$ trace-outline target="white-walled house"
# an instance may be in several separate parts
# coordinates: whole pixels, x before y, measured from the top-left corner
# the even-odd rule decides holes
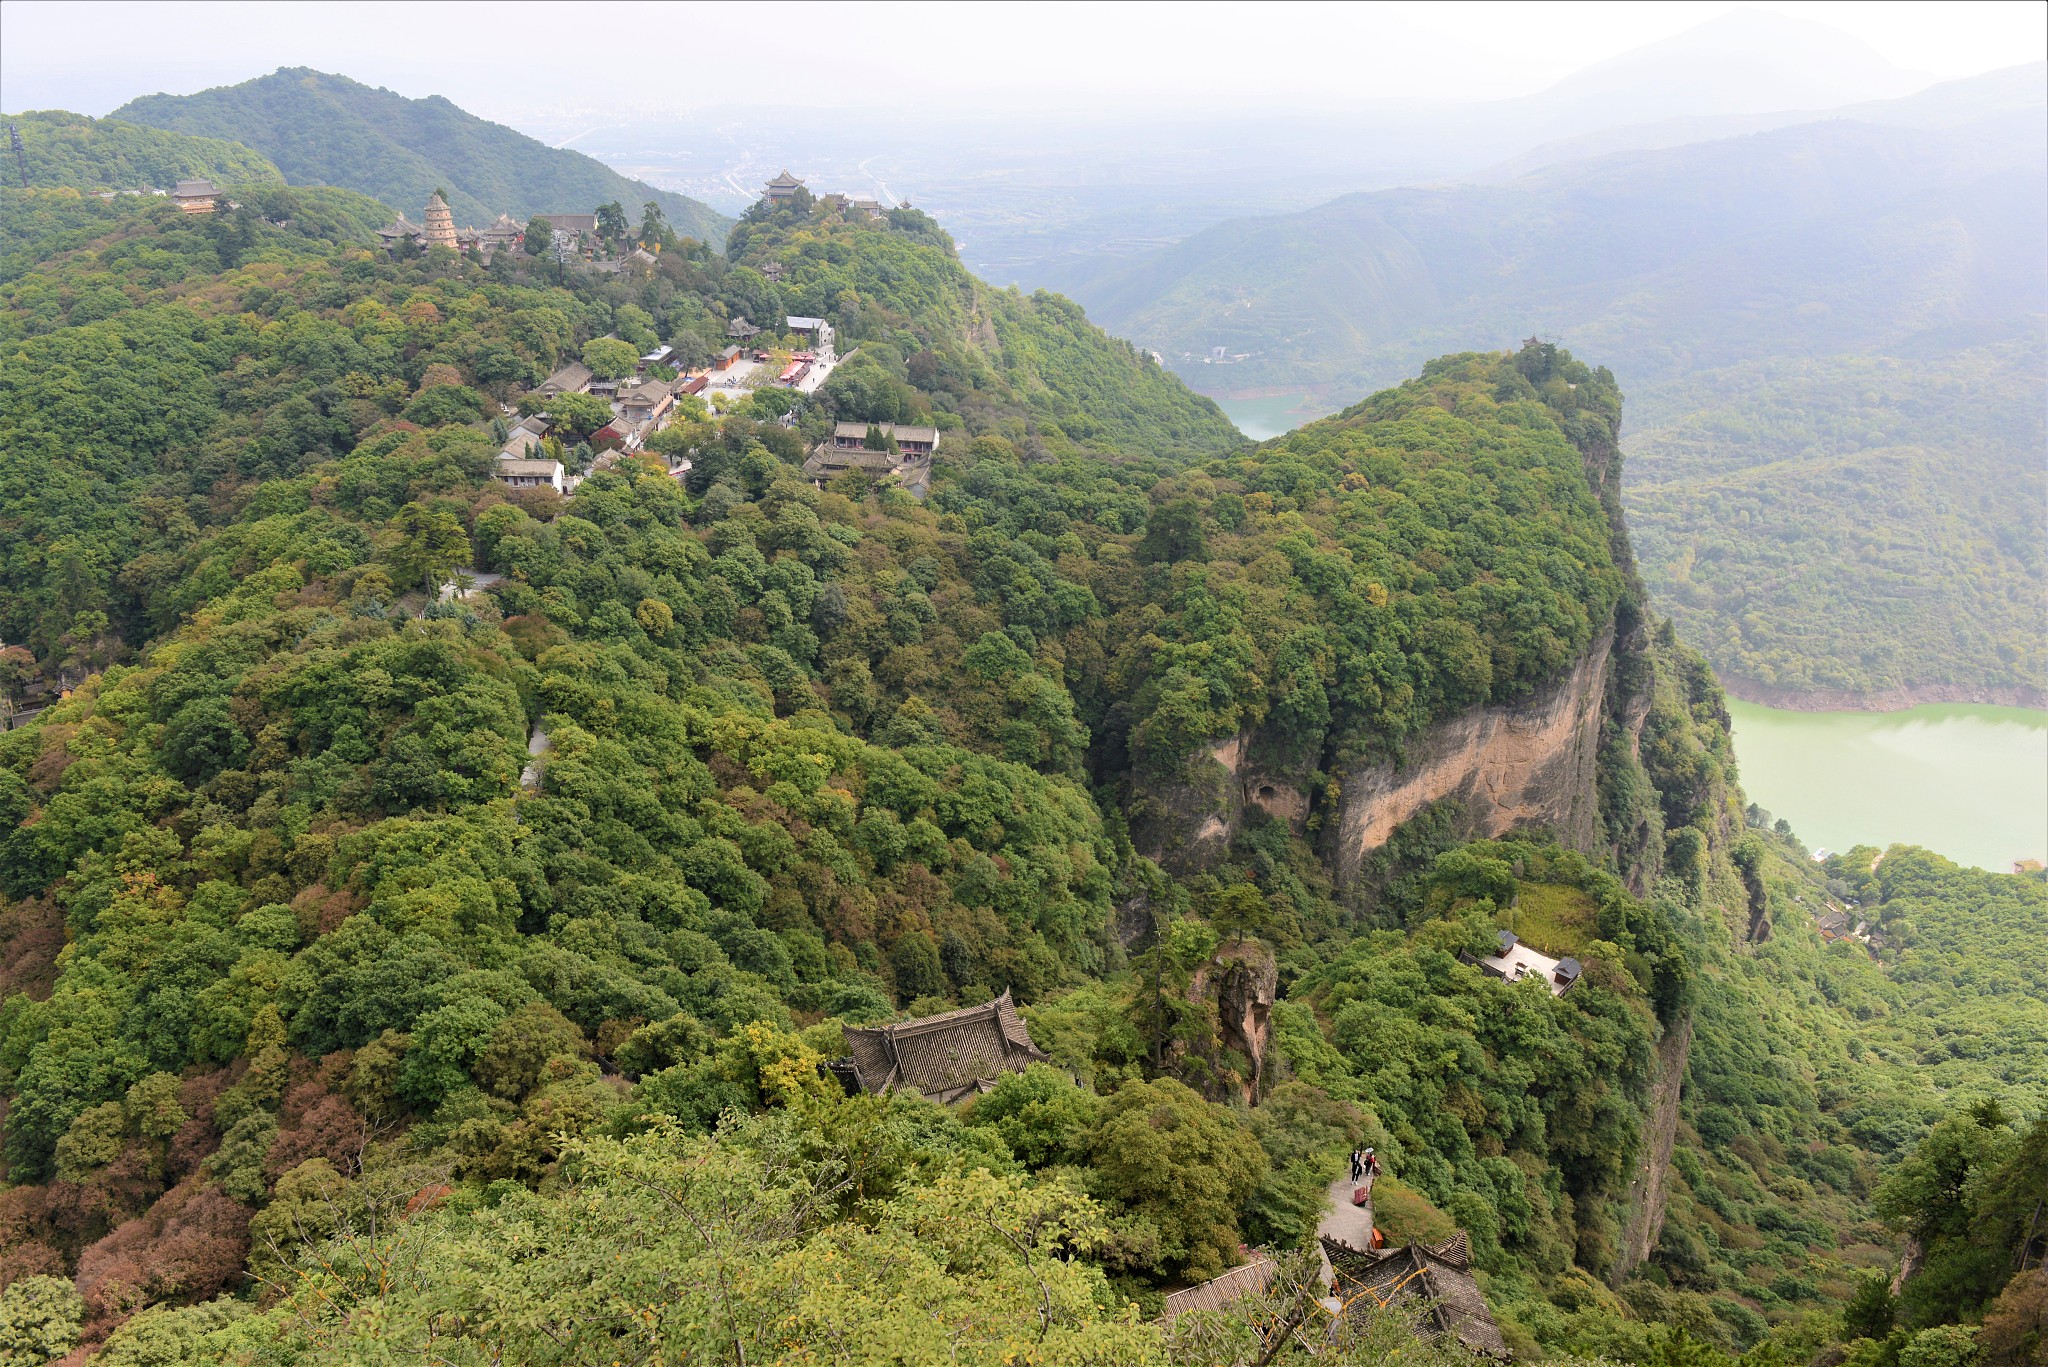
[[[1545,982],[1553,996],[1560,996],[1580,979],[1583,969],[1579,961],[1571,957],[1554,959],[1520,942],[1512,931],[1502,930],[1498,932],[1499,949],[1495,954],[1473,960],[1484,972],[1511,982],[1535,977]]]

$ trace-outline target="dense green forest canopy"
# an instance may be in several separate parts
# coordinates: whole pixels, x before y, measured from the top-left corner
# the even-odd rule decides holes
[[[1628,434],[1630,528],[1647,586],[1733,687],[1870,694],[1929,685],[1983,686],[2009,697],[2039,696],[2048,678],[2048,649],[2040,632],[2044,552],[2037,513],[2048,493],[2048,425],[2038,401],[2048,339],[2036,333],[1930,358],[1851,357],[1762,363],[1671,381],[1657,388],[1654,417]]]
[[[871,342],[830,381],[830,393],[847,417],[875,421],[935,421],[948,432],[960,421],[978,428],[1001,406],[1021,404],[1032,414],[1031,431],[1005,430],[1004,435],[1027,459],[1096,445],[1135,455],[1224,452],[1244,444],[1219,410],[1127,343],[1104,337],[1070,301],[1051,293],[993,289],[964,270],[946,233],[919,210],[895,209],[880,223],[849,220],[808,197],[797,206],[758,204],[734,230],[726,246],[742,288],[755,291],[745,316],[773,321],[789,313],[837,319],[842,352],[854,341]],[[772,261],[783,267],[778,284],[757,273]]]
[[[0,119],[20,134],[29,187],[151,192],[171,189],[181,179],[209,179],[224,187],[258,183],[281,184],[285,177],[268,159],[238,142],[174,132],[111,118],[97,120],[59,110],[0,115]],[[18,167],[9,165],[6,181],[19,187]]]
[[[1243,1244],[1299,1250],[1348,1149],[1372,1143],[1390,1162],[1377,1220],[1395,1240],[1467,1233],[1492,1310],[1518,1356],[1776,1367],[1826,1351],[1864,1367],[2020,1367],[2027,1287],[1973,1251],[2023,1248],[2041,1137],[2043,880],[1968,872],[1917,850],[1853,851],[1824,867],[1741,805],[1718,687],[1668,624],[1647,620],[1611,510],[1618,387],[1554,347],[1454,356],[1288,440],[1248,449],[1209,404],[1058,298],[988,290],[921,213],[853,225],[816,206],[751,213],[722,257],[681,248],[636,273],[589,275],[530,257],[389,256],[362,248],[360,196],[283,187],[229,215],[31,190],[0,201],[45,259],[4,282],[0,411],[0,684],[48,704],[0,739],[0,1346],[35,1362],[96,1348],[103,1362],[495,1361],[1208,1362],[1308,1362],[1307,1346],[1259,1334],[1309,1310],[1309,1260],[1291,1255],[1270,1294],[1159,1326],[1162,1293],[1237,1263]],[[1484,702],[1511,703],[1568,671],[1613,628],[1641,725],[1600,735],[1600,833],[1590,854],[1531,831],[1471,843],[1443,802],[1401,829],[1363,888],[1336,884],[1314,828],[1254,816],[1206,867],[1161,867],[1135,845],[1217,738],[1257,730],[1326,775]],[[558,363],[608,335],[706,345],[732,316],[828,315],[854,354],[785,427],[745,404],[688,416],[562,496],[490,479],[504,419]],[[847,1096],[818,1066],[846,1051],[844,1028],[986,1001],[1009,990],[1050,1058],[957,1109],[905,1094]],[[944,438],[927,499],[854,472],[819,486],[800,472],[807,447],[839,420],[931,422]],[[1696,1053],[1672,1133],[1670,1214],[1639,1265],[1628,1249],[1668,1050],[1690,1032]],[[1563,997],[1474,967],[1505,927],[1586,968]],[[1271,971],[1271,1046],[1255,1061],[1231,1031],[1217,983]],[[1382,1316],[1315,1361],[1458,1363]],[[1833,901],[1876,923],[1883,945],[1820,941],[1810,916]],[[1931,1259],[1896,1302],[1877,1285],[1909,1232]],[[503,576],[485,592],[436,592],[462,568]]]
[[[2041,358],[2048,299],[2048,177],[2039,130],[2046,116],[2038,81],[2006,86],[1975,116],[1928,128],[1828,120],[1752,136],[1578,160],[1507,181],[1374,191],[1292,214],[1221,223],[1155,254],[1061,281],[1102,320],[1161,352],[1206,393],[1308,393],[1328,409],[1410,373],[1429,356],[1538,333],[1609,360],[1631,398],[1628,506],[1650,590],[1724,676],[1775,690],[1871,695],[1918,687],[1976,688],[1988,698],[2038,697],[2048,678],[2040,647]],[[1219,346],[1231,363],[1205,363]]]
[[[288,68],[236,85],[182,96],[157,94],[131,101],[113,114],[114,119],[197,136],[239,142],[264,154],[293,185],[331,185],[365,193],[419,222],[420,209],[435,190],[443,190],[458,224],[481,227],[506,212],[522,223],[534,213],[586,213],[606,202],[624,203],[637,216],[642,203],[656,202],[676,232],[703,241],[717,241],[730,222],[699,202],[622,175],[583,153],[560,149],[465,112],[438,95],[416,100],[340,77],[303,68]]]

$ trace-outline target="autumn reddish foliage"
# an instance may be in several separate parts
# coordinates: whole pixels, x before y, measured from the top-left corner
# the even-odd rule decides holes
[[[2048,1353],[2048,1268],[2038,1268],[2015,1275],[1986,1312],[1976,1344],[1987,1367],[2020,1367],[2041,1362]]]
[[[190,1176],[164,1195],[143,1216],[127,1221],[81,1254],[76,1282],[94,1322],[128,1316],[147,1304],[169,1300],[192,1302],[211,1298],[241,1279],[248,1248],[249,1211],[212,1184]]]
[[[37,758],[30,765],[27,776],[30,783],[45,793],[55,792],[65,770],[77,759],[68,750],[68,740],[77,733],[78,727],[71,725],[54,723],[44,726],[42,733],[42,746]]]
[[[36,1187],[0,1188],[0,1285],[8,1285],[21,1278],[34,1275],[66,1275],[66,1263],[56,1232],[48,1217],[45,1189]]]
[[[56,904],[47,898],[31,898],[12,905],[0,905],[0,999],[21,992],[38,1001],[47,1000],[56,979],[55,959],[66,943],[63,914]]]
[[[218,1097],[231,1083],[231,1070],[223,1069],[185,1080],[180,1089],[179,1104],[188,1116],[186,1123],[172,1136],[167,1146],[165,1165],[167,1177],[174,1182],[197,1170],[199,1164],[219,1146],[220,1135],[214,1123],[214,1106]]]
[[[422,1188],[409,1199],[406,1206],[406,1214],[410,1216],[425,1210],[431,1210],[443,1204],[453,1192],[453,1188],[445,1183],[432,1183]]]
[[[355,1170],[356,1160],[368,1136],[367,1124],[345,1099],[326,1090],[317,1079],[295,1084],[287,1091],[280,1114],[280,1130],[265,1160],[264,1170],[271,1181],[310,1158],[325,1157],[337,1170],[346,1173]]]
[[[316,882],[301,890],[292,900],[291,907],[309,936],[323,936],[333,932],[349,916],[360,910],[367,900],[360,892],[347,889],[332,892],[324,883]]]

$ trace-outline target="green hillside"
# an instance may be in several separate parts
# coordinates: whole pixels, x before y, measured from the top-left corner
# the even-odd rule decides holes
[[[84,190],[169,190],[181,179],[206,178],[222,186],[283,182],[284,176],[268,159],[238,142],[163,130],[117,119],[94,119],[61,111],[33,111],[16,115],[0,115],[0,121],[13,126],[21,134],[30,188],[68,187]],[[20,186],[18,168],[9,157],[4,180],[9,189]]]
[[[2048,569],[2038,525],[2048,483],[2041,456],[2048,443],[2040,397],[2048,350],[2038,336],[1928,358],[1856,357],[1754,363],[1668,382],[1654,393],[1652,419],[1630,434],[1629,516],[1644,578],[1661,604],[1738,689],[1875,693],[1935,685],[2012,690],[1995,696],[2038,698],[2048,679],[2041,586]]]
[[[1466,1233],[1478,1282],[1517,1360],[1744,1367],[2026,1367],[2027,1214],[2041,1194],[2044,884],[1865,848],[1822,865],[1741,801],[1719,687],[1668,622],[1648,617],[1613,506],[1622,395],[1612,376],[1550,346],[1454,355],[1286,440],[1250,448],[1206,402],[1060,299],[988,290],[925,216],[753,211],[722,255],[671,249],[648,271],[588,275],[516,254],[391,256],[312,231],[340,192],[281,188],[275,211],[201,220],[124,200],[90,240],[52,233],[37,271],[0,284],[0,689],[39,710],[0,741],[0,1354],[40,1362],[631,1362],[1482,1367],[1455,1344],[1417,1345],[1402,1307],[1331,1334],[1309,1294],[1324,1189],[1360,1143],[1388,1161],[1376,1219],[1396,1242]],[[572,437],[591,403],[536,397],[542,376],[610,333],[702,345],[723,318],[821,309],[855,352],[821,390],[690,412],[565,496],[493,481],[504,402],[552,411]],[[1451,798],[1396,831],[1364,883],[1339,883],[1331,827],[1351,765],[1389,761],[1434,723],[1541,695],[1598,649],[1611,673],[1585,737],[1593,830],[1573,849],[1532,828],[1471,842]],[[820,1064],[847,1053],[846,1029],[984,1003],[1008,991],[1050,1059],[954,1107],[903,1090],[850,1096]],[[1187,822],[1221,739],[1293,762],[1309,808],[1299,825],[1248,809],[1210,859],[1164,865],[1139,853],[1137,827]],[[800,462],[839,420],[929,423],[943,435],[927,498],[851,471],[817,487]],[[1270,1294],[1158,1324],[1164,1293],[1235,1264],[1248,1243],[1282,1256]],[[1570,993],[1489,977],[1470,963],[1511,922],[1583,962]],[[1823,944],[1812,915],[1851,905],[1880,940]],[[1644,1173],[1670,1192],[1661,1233],[1635,1219]],[[1930,1271],[1883,1291],[1910,1235]],[[466,597],[434,591],[463,568],[501,577]]]
[[[1721,584],[1667,600],[1720,670],[1802,687],[1868,692],[1906,685],[2042,686],[2039,656],[2017,639],[2028,623],[2026,564],[2038,478],[2038,346],[2048,302],[2048,182],[2038,102],[1945,127],[1880,126],[1839,120],[1704,144],[1569,163],[1501,184],[1398,190],[1348,197],[1300,214],[1219,225],[1149,258],[1074,283],[1076,294],[1113,327],[1153,347],[1206,392],[1313,392],[1332,407],[1446,349],[1505,345],[1534,333],[1607,357],[1636,402],[1631,421],[1652,459],[1630,474],[1630,510],[1647,525],[1644,570],[1660,596],[1672,594],[1683,545],[1710,546]],[[1888,499],[1877,541],[1922,542],[1873,575],[1839,532],[1874,510],[1801,489],[1800,448],[1745,464],[1795,463],[1754,477],[1774,506],[1716,520],[1691,458],[1726,461],[1753,424],[1730,413],[1789,406],[1761,377],[1802,368],[1840,378],[1799,387],[1830,460],[1884,464],[1880,483],[1932,490],[1955,490],[1974,510],[1933,523],[1918,499]],[[1959,386],[1973,395],[1946,428],[1929,413]],[[1979,477],[2012,471],[2014,498],[1982,498]],[[1711,458],[1695,432],[1725,427]],[[1245,358],[1227,366],[1204,362],[1213,347]],[[1803,573],[1782,572],[1795,553]]]
[[[506,212],[522,222],[533,213],[588,213],[604,202],[619,201],[637,223],[641,204],[658,201],[674,231],[704,241],[719,241],[730,222],[698,202],[622,176],[582,153],[548,147],[537,140],[471,115],[439,96],[415,100],[305,68],[288,68],[253,80],[188,96],[154,95],[133,100],[113,115],[122,120],[195,135],[239,140],[267,155],[293,184],[341,186],[370,195],[418,221],[427,198],[438,188],[445,191],[458,225],[480,226]]]

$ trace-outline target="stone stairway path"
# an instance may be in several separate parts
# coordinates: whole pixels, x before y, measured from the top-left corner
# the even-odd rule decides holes
[[[1375,1217],[1370,1199],[1364,1207],[1352,1205],[1352,1193],[1362,1182],[1351,1179],[1346,1169],[1326,1190],[1326,1211],[1317,1228],[1318,1235],[1344,1243],[1362,1251],[1370,1248]],[[1317,1251],[1322,1260],[1322,1275],[1325,1286],[1333,1285],[1333,1272],[1319,1242]],[[1326,1299],[1324,1303],[1334,1313],[1342,1308],[1333,1300]]]

